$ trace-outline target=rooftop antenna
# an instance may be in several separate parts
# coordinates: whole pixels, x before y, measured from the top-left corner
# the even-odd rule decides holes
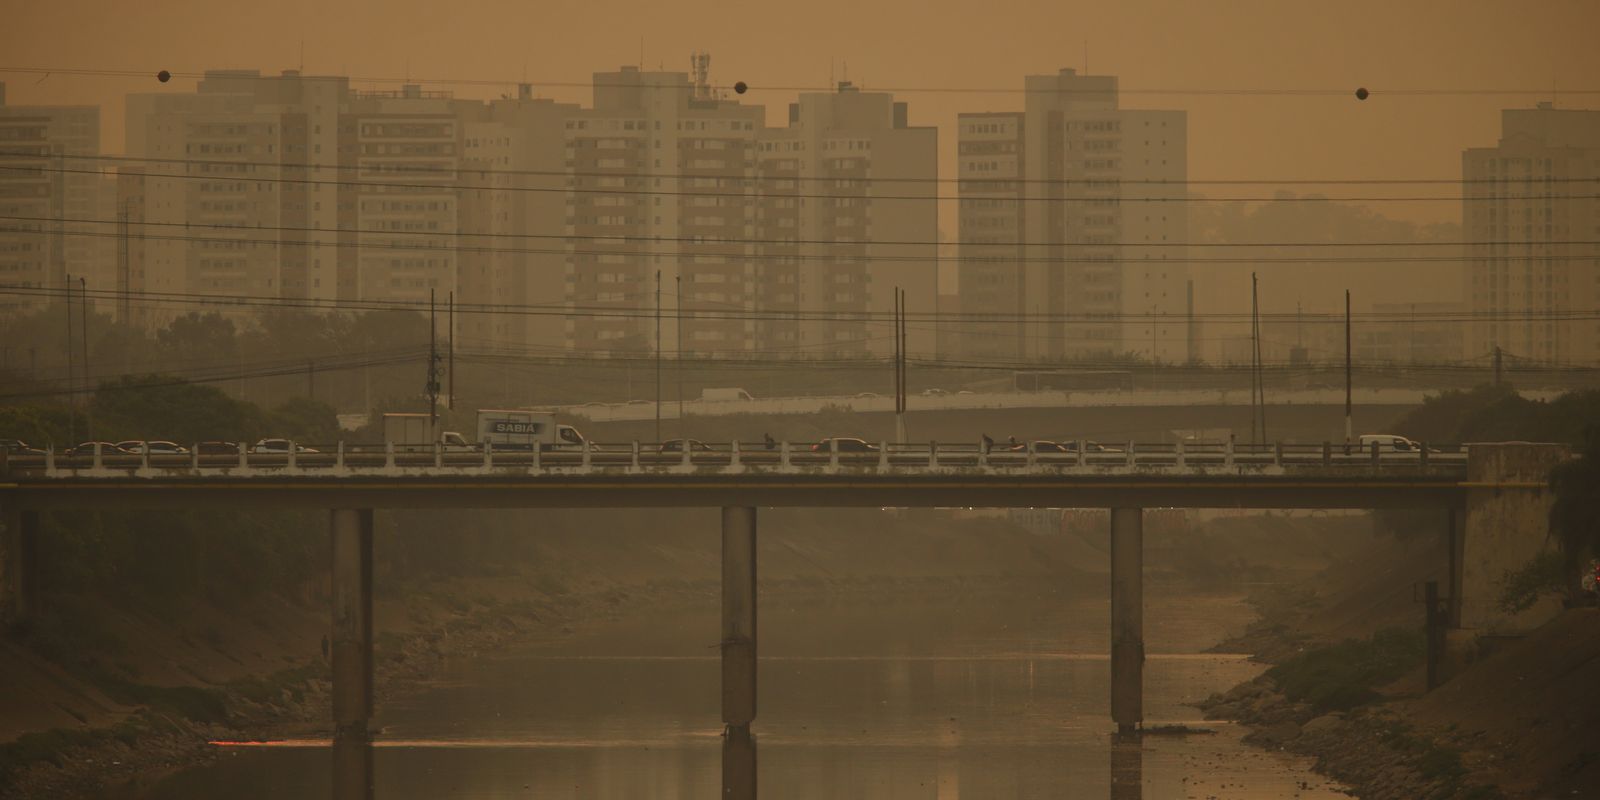
[[[1088,40],[1084,39],[1084,57],[1083,61],[1084,65],[1084,74],[1086,75],[1090,74],[1089,63],[1089,47]]]
[[[304,40],[300,39],[300,48],[298,70],[303,73],[304,69],[304,63],[305,49]]]
[[[694,86],[694,96],[698,99],[704,99],[709,98],[711,94],[709,82],[709,66],[711,59],[711,54],[697,51],[691,53],[690,60]]]

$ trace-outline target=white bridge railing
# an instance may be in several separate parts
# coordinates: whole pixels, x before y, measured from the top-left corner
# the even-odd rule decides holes
[[[590,443],[586,445],[546,445],[540,449],[498,449],[492,446],[297,444],[272,452],[256,451],[244,444],[199,444],[185,453],[108,450],[78,453],[0,453],[0,475],[18,478],[233,476],[267,475],[334,476],[623,473],[744,472],[820,473],[845,472],[942,473],[964,471],[1029,474],[1147,472],[1184,473],[1296,470],[1464,471],[1467,455],[1465,447],[1449,446],[1398,450],[1382,445],[1271,443],[1099,443],[1080,441],[1036,446],[1032,443],[863,443],[832,440],[825,444],[778,442],[693,443],[686,449],[677,443]]]

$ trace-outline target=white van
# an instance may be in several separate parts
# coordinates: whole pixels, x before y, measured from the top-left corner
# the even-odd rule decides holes
[[[754,399],[745,389],[730,387],[728,388],[702,388],[701,401],[748,401]]]

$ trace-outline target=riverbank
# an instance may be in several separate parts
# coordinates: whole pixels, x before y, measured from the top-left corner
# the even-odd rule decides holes
[[[1364,560],[1382,566],[1363,576],[1337,569],[1326,572],[1316,592],[1280,593],[1255,598],[1262,615],[1246,635],[1228,644],[1274,666],[1265,673],[1201,704],[1208,718],[1232,720],[1251,727],[1247,741],[1267,749],[1316,757],[1318,772],[1345,783],[1363,800],[1522,800],[1590,795],[1600,778],[1600,670],[1600,610],[1573,608],[1524,638],[1500,642],[1436,690],[1426,693],[1419,609],[1408,607],[1396,591],[1374,592],[1376,582],[1403,587],[1430,577],[1434,555],[1428,547],[1389,541]]]
[[[1,766],[0,797],[94,797],[103,785],[142,781],[216,757],[211,740],[314,737],[328,734],[329,685],[323,643],[327,627],[326,579],[286,589],[249,607],[150,608],[109,598],[56,598],[61,613],[22,639],[8,639],[0,650],[0,669],[19,678],[0,691]],[[475,514],[470,519],[418,513],[379,523],[376,665],[379,702],[425,688],[448,660],[576,634],[601,621],[692,606],[709,616],[704,639],[714,644],[720,562],[714,512]],[[1085,596],[1104,604],[1106,575],[1104,531],[1040,535],[991,516],[960,518],[890,511],[775,511],[764,514],[760,552],[762,608],[775,613],[789,603],[837,611],[956,598],[969,622],[1002,631],[1035,608],[1057,608]],[[1191,570],[1197,540],[1209,550],[1203,554],[1238,579],[1263,577],[1256,542],[1271,544],[1274,562],[1298,570],[1324,546],[1316,536],[1284,537],[1299,522],[1247,520],[1198,530],[1151,532],[1151,596],[1191,594],[1200,580],[1211,595],[1187,609],[1206,618],[1204,626],[1178,612],[1151,616],[1149,636],[1181,652],[1195,652],[1229,632],[1242,631],[1249,612],[1210,575]],[[385,531],[407,528],[422,531],[469,529],[519,536],[531,543],[523,558],[509,564],[485,560],[481,574],[406,578],[382,560]],[[1050,643],[1075,652],[1104,652],[1103,627],[1092,636]],[[842,635],[868,649],[884,632],[865,622]],[[763,629],[763,652],[781,655],[787,646],[782,630]],[[470,534],[454,532],[449,540],[471,550]],[[526,535],[535,521],[540,535]]]

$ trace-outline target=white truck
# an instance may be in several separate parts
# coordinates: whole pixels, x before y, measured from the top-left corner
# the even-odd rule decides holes
[[[748,401],[754,398],[743,388],[702,388],[701,401]]]
[[[385,443],[393,443],[396,451],[407,452],[431,451],[435,442],[442,444],[447,452],[469,451],[475,448],[458,432],[439,430],[436,419],[425,413],[392,412],[382,414]]]
[[[536,444],[543,450],[582,449],[587,444],[581,433],[573,426],[557,423],[552,413],[538,411],[485,409],[479,410],[477,438],[479,444],[490,443],[495,450],[532,450]]]

